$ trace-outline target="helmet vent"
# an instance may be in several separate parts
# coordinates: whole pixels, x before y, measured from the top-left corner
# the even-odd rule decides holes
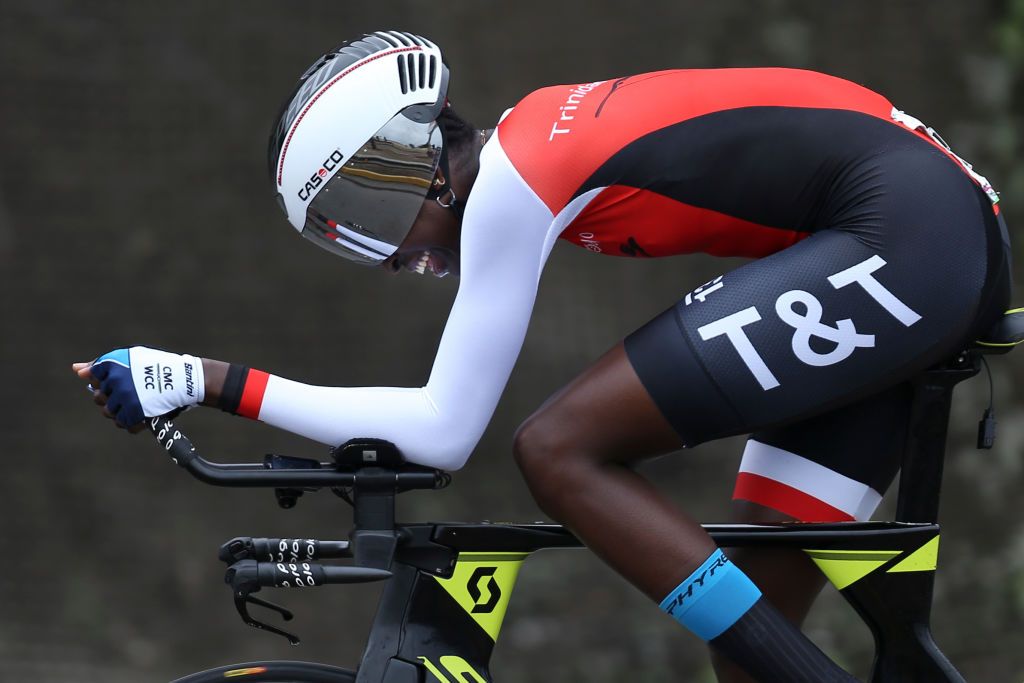
[[[392,40],[397,40],[400,44],[408,47],[421,44],[418,40],[414,40],[415,36],[414,35],[398,31],[390,31],[388,32],[379,32],[376,34],[381,36],[388,35]]]
[[[406,60],[404,59],[404,55],[398,55],[397,60],[398,71],[400,87],[403,95],[408,93],[409,89],[409,81],[406,69]]]
[[[422,53],[415,54],[411,53],[397,56],[397,62],[399,82],[403,94],[435,86],[437,75],[437,59],[433,56],[428,57]]]
[[[420,51],[396,55],[399,81],[402,94],[406,94],[420,90],[436,88],[438,75],[438,58],[434,55],[429,55]],[[404,40],[405,36],[401,34],[392,34],[388,37]]]
[[[411,91],[416,91],[418,83],[416,59],[415,55],[411,53],[406,53],[405,57],[406,57],[409,80],[409,87]]]
[[[390,47],[401,47],[404,43],[399,41],[392,35],[387,32],[376,32],[365,37],[364,39],[371,38],[375,38],[383,42]],[[382,46],[382,50],[387,48]]]

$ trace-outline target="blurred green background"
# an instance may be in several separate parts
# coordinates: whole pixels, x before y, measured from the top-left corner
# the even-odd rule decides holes
[[[270,492],[206,488],[166,462],[147,435],[130,438],[100,418],[68,367],[114,347],[140,343],[248,364],[295,379],[324,384],[420,385],[425,379],[457,282],[384,275],[350,266],[297,238],[270,198],[264,148],[272,118],[300,72],[320,53],[359,32],[394,27],[425,34],[440,44],[453,71],[451,99],[477,125],[490,128],[503,110],[537,86],[597,80],[658,68],[782,65],[823,70],[869,86],[935,127],[1002,190],[1011,232],[1024,211],[1021,129],[1024,70],[1024,1],[655,0],[634,4],[595,2],[265,2],[4,0],[0,8],[0,348],[6,385],[0,417],[0,549],[0,682],[162,682],[195,669],[251,658],[304,658],[353,665],[361,652],[377,591],[339,587],[268,596],[295,608],[301,649],[241,625],[214,555],[221,542],[235,535],[344,537],[350,525],[349,509],[326,492],[303,499],[292,511],[279,511]],[[509,454],[513,430],[539,403],[615,342],[698,284],[740,263],[695,256],[648,262],[602,258],[562,245],[551,256],[526,345],[497,414],[469,464],[444,492],[407,494],[400,506],[403,519],[540,519]],[[981,379],[960,388],[956,402],[942,513],[945,530],[935,618],[936,638],[970,681],[1024,680],[1024,393],[1024,351],[994,362],[1000,437],[991,453],[972,450],[973,432],[989,391]],[[541,553],[525,565],[492,666],[501,681],[711,681],[702,647],[588,553]],[[724,521],[742,441],[734,439],[656,461],[645,469],[693,514],[708,521]],[[270,451],[320,457],[323,448],[267,427],[212,411],[195,411],[182,421],[211,458],[253,460]],[[825,594],[806,629],[819,644],[861,676],[870,665],[871,637],[839,597]]]

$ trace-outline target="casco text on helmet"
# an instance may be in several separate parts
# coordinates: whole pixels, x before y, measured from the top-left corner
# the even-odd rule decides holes
[[[448,72],[438,47],[422,37],[394,30],[364,35],[319,58],[303,75],[282,109],[271,135],[267,162],[278,199],[290,223],[307,238],[333,252],[362,263],[377,264],[392,254],[410,230],[441,158],[443,140],[435,120],[446,101]]]

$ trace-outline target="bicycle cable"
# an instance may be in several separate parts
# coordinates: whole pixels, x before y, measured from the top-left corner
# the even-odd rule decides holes
[[[989,388],[989,403],[988,408],[984,411],[982,419],[979,421],[977,439],[976,445],[978,449],[991,449],[994,444],[996,433],[996,422],[994,408],[994,383],[991,371],[988,363],[983,355],[980,358],[988,376]]]

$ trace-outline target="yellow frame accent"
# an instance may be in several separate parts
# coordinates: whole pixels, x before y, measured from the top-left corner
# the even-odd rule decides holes
[[[838,590],[844,589],[900,555],[904,551],[896,550],[854,550],[832,549],[804,549],[805,553],[809,556]],[[935,571],[937,567],[937,559],[940,535],[936,535],[909,553],[893,566],[886,570],[886,573],[895,573],[925,571]]]
[[[901,553],[897,550],[862,550],[806,549],[804,550],[838,590],[842,590],[880,567]]]
[[[455,568],[450,578],[433,577],[483,630],[496,642],[501,626],[520,567],[529,554],[520,552],[464,552],[459,554]],[[469,593],[469,581],[479,567],[486,567],[494,570],[487,576],[489,580],[485,589],[490,599],[490,581],[494,582],[500,592],[500,597],[492,610],[486,613],[474,612],[477,602]]]
[[[898,572],[931,571],[935,571],[937,567],[937,557],[940,537],[937,535],[931,539],[887,571],[887,573]]]

